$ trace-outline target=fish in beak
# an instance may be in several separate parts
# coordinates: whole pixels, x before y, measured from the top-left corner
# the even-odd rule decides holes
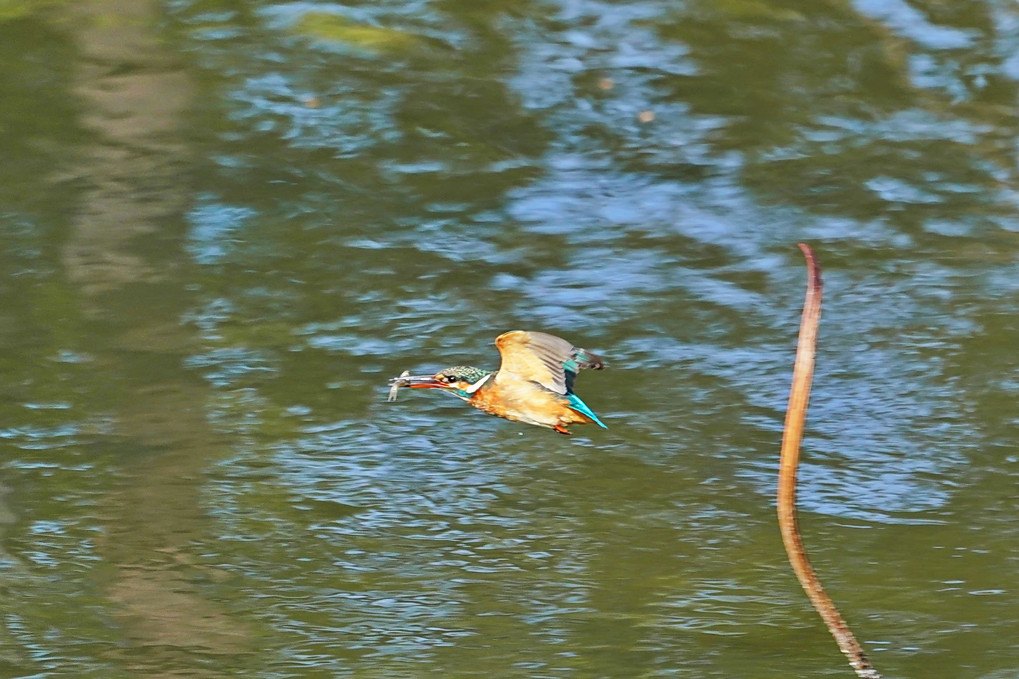
[[[398,391],[400,387],[420,388],[444,388],[449,386],[449,384],[438,380],[435,375],[423,375],[411,376],[408,371],[404,371],[400,376],[390,379],[389,382],[390,389],[388,397],[388,401],[396,401]]]

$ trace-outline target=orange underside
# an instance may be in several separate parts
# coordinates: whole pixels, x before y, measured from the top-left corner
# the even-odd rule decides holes
[[[557,394],[534,387],[530,382],[521,385],[511,384],[493,384],[491,388],[482,389],[469,400],[471,404],[483,411],[506,419],[557,428],[576,423],[589,423],[593,420],[569,407],[565,398]]]

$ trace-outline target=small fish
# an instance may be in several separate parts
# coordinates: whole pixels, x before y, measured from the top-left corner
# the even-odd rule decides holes
[[[405,381],[403,378],[410,376],[410,370],[406,370],[401,373],[399,377],[390,380],[390,388],[387,401],[391,402],[397,400],[397,394],[400,387],[405,386],[409,386],[409,382]]]

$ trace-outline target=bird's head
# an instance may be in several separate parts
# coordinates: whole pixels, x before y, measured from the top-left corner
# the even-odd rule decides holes
[[[489,380],[495,373],[471,366],[453,366],[442,370],[433,375],[409,376],[391,379],[391,384],[395,382],[397,386],[404,386],[414,388],[436,388],[445,390],[463,398],[469,398]]]

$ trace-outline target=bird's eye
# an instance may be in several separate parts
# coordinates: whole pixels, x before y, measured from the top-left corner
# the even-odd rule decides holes
[[[457,381],[456,377],[452,375],[445,376],[448,383],[453,383]]]

